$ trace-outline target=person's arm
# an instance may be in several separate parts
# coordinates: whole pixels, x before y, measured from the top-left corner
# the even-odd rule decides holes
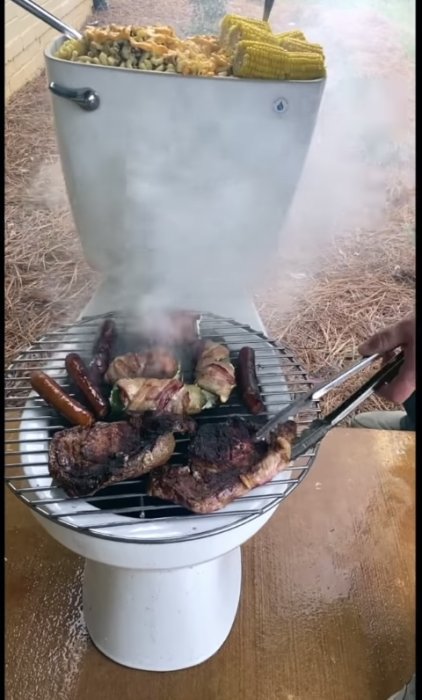
[[[413,317],[404,320],[374,335],[366,341],[359,348],[360,355],[367,356],[377,353],[383,355],[385,359],[389,359],[391,352],[397,348],[401,348],[404,352],[405,360],[401,370],[395,379],[380,389],[378,393],[386,399],[399,404],[403,404],[413,393],[416,385],[415,358],[416,353],[415,346],[416,325],[415,318]]]

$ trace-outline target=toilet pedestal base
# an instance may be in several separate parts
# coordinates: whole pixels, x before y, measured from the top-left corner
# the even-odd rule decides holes
[[[218,651],[230,633],[238,607],[241,585],[241,553],[239,547],[223,556],[208,562],[186,568],[167,570],[137,570],[117,568],[86,559],[83,596],[84,615],[88,631],[95,646],[108,657],[124,666],[147,671],[173,671],[191,667],[207,660]]]

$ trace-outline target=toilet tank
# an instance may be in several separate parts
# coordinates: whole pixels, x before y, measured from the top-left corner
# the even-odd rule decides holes
[[[284,220],[299,180],[310,144],[324,88],[324,80],[292,82],[237,79],[230,77],[198,77],[80,64],[57,59],[54,54],[63,40],[61,36],[45,52],[49,83],[54,82],[59,90],[89,88],[97,94],[100,103],[96,109],[88,112],[70,99],[52,94],[57,139],[70,205],[86,258],[92,267],[107,277],[114,277],[144,293],[160,280],[164,295],[171,299],[173,291],[184,285],[194,289],[216,288],[224,278],[224,295],[253,284],[277,250]]]

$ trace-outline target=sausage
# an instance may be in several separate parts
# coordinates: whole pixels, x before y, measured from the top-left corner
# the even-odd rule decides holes
[[[99,335],[94,345],[93,352],[93,357],[89,365],[88,374],[90,380],[96,387],[100,386],[110,363],[111,357],[112,346],[117,335],[116,326],[112,319],[106,319],[102,325]]]
[[[30,381],[32,387],[49,405],[55,409],[72,424],[87,427],[91,426],[95,421],[94,416],[77,401],[71,397],[50,377],[40,370],[32,372]]]
[[[69,353],[65,359],[65,365],[68,375],[83,394],[95,413],[100,418],[105,418],[109,410],[109,404],[95,384],[90,379],[87,368],[81,357],[76,353]]]
[[[265,406],[262,399],[257,378],[255,362],[255,353],[253,348],[245,346],[239,352],[237,367],[237,382],[242,399],[252,414],[256,415],[265,411]]]

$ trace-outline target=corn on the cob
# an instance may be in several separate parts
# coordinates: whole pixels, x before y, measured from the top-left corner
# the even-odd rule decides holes
[[[277,41],[274,35],[269,31],[253,25],[241,24],[240,23],[232,26],[227,35],[225,41],[225,49],[234,50],[240,41],[244,40],[267,43],[270,44],[277,45]]]
[[[251,29],[258,29],[267,33],[272,34],[269,23],[261,20],[245,18],[237,15],[231,15],[229,14],[224,16],[220,26],[220,42],[222,46],[227,46],[229,42],[229,35],[231,30],[242,26]]]
[[[311,53],[315,54],[324,55],[323,49],[321,45],[312,43],[295,38],[286,37],[288,38],[279,39],[278,44],[280,47],[292,52]]]
[[[249,78],[281,80],[309,80],[325,77],[324,59],[320,54],[290,52],[280,47],[259,42],[241,41],[236,48],[233,58],[233,74],[238,77]]]
[[[277,40],[278,44],[280,40],[286,39],[293,38],[304,41],[307,41],[305,36],[303,32],[299,30],[293,30],[289,31],[277,34],[274,35]]]

